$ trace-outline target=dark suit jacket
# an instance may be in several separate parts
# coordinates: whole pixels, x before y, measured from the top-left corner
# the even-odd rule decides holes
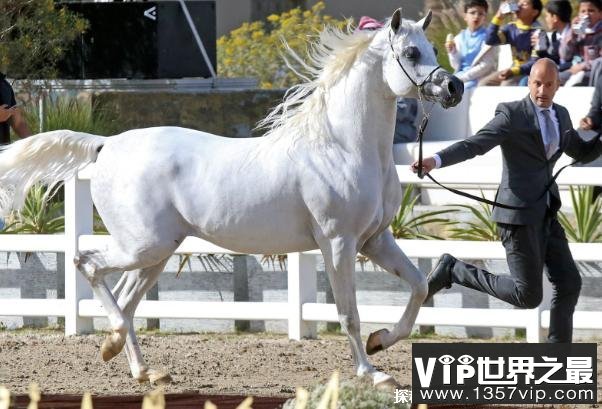
[[[602,75],[600,75],[597,80],[595,84],[595,89],[591,104],[590,110],[587,116],[591,118],[594,126],[593,129],[597,132],[601,132],[602,118]]]
[[[548,160],[546,156],[537,114],[529,96],[522,100],[499,104],[493,119],[475,135],[454,144],[439,152],[442,167],[455,164],[485,153],[497,146],[501,147],[503,162],[502,178],[496,197],[498,202],[514,206],[527,207],[526,209],[512,210],[494,207],[492,219],[497,222],[522,225],[532,224],[542,221],[545,215],[548,203],[548,195],[543,193],[552,178],[554,165],[563,152],[574,158],[584,162],[592,161],[602,153],[602,142],[596,139],[589,142],[582,140],[572,126],[568,111],[560,105],[553,104],[559,123],[560,131],[560,150]],[[560,198],[557,186],[555,182],[550,189],[550,208],[555,213],[560,207]]]

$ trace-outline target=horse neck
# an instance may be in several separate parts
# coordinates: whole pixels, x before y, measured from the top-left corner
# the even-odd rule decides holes
[[[327,111],[332,132],[340,145],[350,152],[354,152],[361,157],[367,160],[373,161],[376,154],[381,163],[388,165],[392,158],[392,146],[396,112],[395,96],[387,88],[382,76],[382,64],[355,64],[346,77],[340,80],[331,88],[327,100]]]

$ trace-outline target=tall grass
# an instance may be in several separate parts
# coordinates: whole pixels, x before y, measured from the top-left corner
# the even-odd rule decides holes
[[[111,135],[115,130],[115,126],[102,107],[96,104],[76,98],[62,96],[64,97],[55,97],[46,99],[44,105],[43,132],[55,130],[64,129],[102,135]],[[31,130],[35,133],[39,132],[40,128],[39,117],[39,105],[27,105],[24,113]]]

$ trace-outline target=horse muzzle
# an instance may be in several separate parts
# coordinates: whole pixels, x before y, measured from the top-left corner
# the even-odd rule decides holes
[[[428,100],[440,103],[442,107],[446,109],[457,105],[461,101],[464,91],[464,86],[463,82],[453,75],[443,70],[439,70],[432,74],[431,80],[425,83],[422,88],[422,93]]]

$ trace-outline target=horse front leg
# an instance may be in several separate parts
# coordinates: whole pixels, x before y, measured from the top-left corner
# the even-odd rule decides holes
[[[360,335],[360,320],[357,308],[354,277],[357,243],[355,239],[336,238],[327,240],[320,246],[324,257],[325,266],[332,289],[341,327],[348,337],[350,344],[354,361],[356,366],[357,376],[371,375],[375,386],[382,386],[397,385],[392,377],[375,369],[369,362],[363,347]]]
[[[370,355],[389,347],[401,339],[406,338],[410,335],[419,310],[428,293],[428,286],[426,276],[419,271],[397,245],[391,233],[388,229],[370,238],[360,252],[370,258],[373,262],[389,272],[407,281],[411,289],[411,295],[401,319],[395,325],[392,330],[382,329],[370,334],[366,346],[366,352]]]

